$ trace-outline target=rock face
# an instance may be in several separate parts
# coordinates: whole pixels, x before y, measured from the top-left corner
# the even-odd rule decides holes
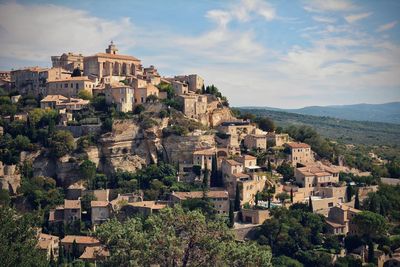
[[[16,194],[21,182],[21,177],[17,170],[16,165],[4,165],[0,160],[0,188],[6,190],[11,194]]]
[[[192,163],[193,151],[198,150],[215,147],[215,142],[214,135],[203,135],[199,134],[201,135],[181,136],[172,135],[168,137],[163,139],[163,146],[165,150],[165,156],[167,161],[171,163]]]

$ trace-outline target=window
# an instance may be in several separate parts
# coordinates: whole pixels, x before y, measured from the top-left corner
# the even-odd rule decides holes
[[[328,207],[333,207],[333,202],[329,202],[328,205]]]
[[[64,88],[68,88],[68,83],[65,83],[64,86]]]
[[[79,85],[80,84],[76,83],[76,89],[79,89]]]

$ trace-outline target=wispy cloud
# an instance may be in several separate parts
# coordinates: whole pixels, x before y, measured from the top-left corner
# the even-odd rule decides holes
[[[316,12],[335,11],[348,11],[354,9],[354,5],[351,1],[345,0],[309,0],[304,2],[307,4],[304,7],[305,10],[311,12]]]
[[[332,23],[336,22],[336,19],[330,17],[314,16],[313,15],[312,19],[318,22],[327,23]]]
[[[398,22],[396,21],[392,21],[392,22],[382,25],[378,27],[377,32],[381,32],[389,30],[395,27]]]
[[[360,20],[364,19],[372,15],[372,12],[365,12],[367,13],[354,14],[350,14],[352,15],[345,16],[345,20],[349,23],[353,23]]]

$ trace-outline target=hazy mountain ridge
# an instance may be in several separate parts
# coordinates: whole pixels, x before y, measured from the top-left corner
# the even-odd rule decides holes
[[[283,109],[268,107],[242,107],[245,109],[261,109],[278,111],[287,112],[306,115],[321,116],[344,119],[349,120],[382,122],[400,124],[400,102],[389,102],[391,103],[377,104],[369,104],[361,103],[363,104],[345,105],[317,106],[310,106],[302,108],[296,109]]]

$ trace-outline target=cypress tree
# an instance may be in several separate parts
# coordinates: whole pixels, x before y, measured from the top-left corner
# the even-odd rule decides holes
[[[292,204],[293,202],[293,190],[291,187],[290,194],[290,200]]]
[[[351,185],[348,185],[346,189],[346,192],[347,202],[350,202],[352,198],[353,193],[353,189]]]
[[[210,185],[213,187],[220,186],[218,179],[218,172],[217,163],[217,159],[215,155],[213,155],[212,159],[212,163],[211,176]]]
[[[240,209],[240,190],[239,185],[237,182],[236,187],[235,200],[234,205],[234,209],[235,211],[239,211]]]
[[[372,241],[370,240],[369,239],[368,246],[368,262],[373,263],[375,261],[374,252],[374,245]]]
[[[356,191],[354,206],[355,209],[360,209],[359,194],[358,188]]]
[[[234,225],[234,206],[232,202],[233,201],[230,201],[229,210],[229,225],[228,225],[231,229]]]
[[[271,163],[269,158],[268,157],[267,166],[267,171],[271,172],[272,170],[272,168]]]
[[[257,206],[258,205],[259,197],[259,191],[257,191],[255,195],[255,205]]]
[[[309,197],[309,211],[312,212],[313,212],[312,199],[310,195]]]
[[[59,254],[57,262],[58,267],[59,266],[63,264],[65,260],[64,257],[65,257],[64,253],[64,249],[63,246],[59,246]]]
[[[79,257],[80,256],[79,253],[79,249],[75,239],[72,244],[72,258],[75,259]]]

